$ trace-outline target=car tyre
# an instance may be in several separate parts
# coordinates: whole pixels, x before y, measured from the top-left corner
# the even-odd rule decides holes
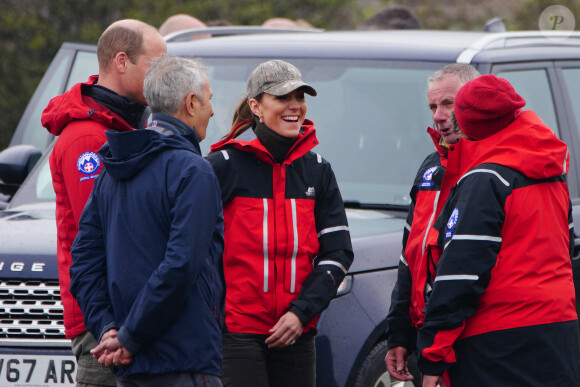
[[[414,382],[402,382],[395,379],[390,376],[387,371],[385,361],[386,354],[388,349],[386,340],[375,345],[369,353],[363,363],[361,367],[354,385],[356,387],[412,387],[419,386]],[[409,371],[415,375],[413,371]],[[416,376],[414,380],[418,380]]]

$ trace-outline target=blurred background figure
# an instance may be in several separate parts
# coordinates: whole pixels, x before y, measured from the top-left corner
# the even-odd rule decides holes
[[[307,21],[303,19],[297,19],[295,22],[298,28],[311,29],[317,28]]]
[[[213,19],[215,20],[210,20],[206,22],[206,25],[209,27],[217,27],[232,26],[233,24],[229,21],[225,19]]]
[[[298,26],[296,22],[292,20],[287,18],[275,17],[276,18],[271,18],[263,22],[262,26],[265,27],[271,27],[292,28],[298,28]]]
[[[161,35],[165,36],[172,33],[183,30],[195,28],[207,28],[206,24],[200,20],[190,15],[184,14],[177,14],[171,16],[165,20],[161,26],[159,27],[159,31]],[[208,34],[202,35],[192,36],[191,40],[192,39],[208,38],[212,36]]]
[[[367,30],[396,29],[420,29],[421,27],[419,22],[415,15],[407,8],[403,6],[390,6],[382,9],[376,13],[362,24],[358,29]]]

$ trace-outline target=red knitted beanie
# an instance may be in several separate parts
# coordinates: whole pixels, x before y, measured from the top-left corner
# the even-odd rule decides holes
[[[458,123],[464,134],[471,139],[480,140],[488,137],[498,132],[509,125],[515,118],[517,111],[525,105],[525,100],[517,94],[509,82],[488,73],[478,77],[468,82],[461,87],[455,98],[454,112]]]

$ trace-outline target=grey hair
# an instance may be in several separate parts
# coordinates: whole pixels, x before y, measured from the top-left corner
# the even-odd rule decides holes
[[[449,75],[456,75],[462,85],[473,79],[474,79],[481,75],[472,65],[460,63],[453,63],[445,66],[438,70],[426,80],[429,87],[434,81],[439,80]]]
[[[173,114],[178,112],[186,96],[193,91],[198,99],[203,100],[203,92],[206,82],[206,66],[198,59],[168,56],[162,56],[152,60],[144,79],[144,85],[143,92],[149,106],[153,113]]]

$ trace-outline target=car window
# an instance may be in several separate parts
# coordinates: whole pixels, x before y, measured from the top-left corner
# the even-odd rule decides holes
[[[570,96],[569,100],[572,107],[576,124],[576,126],[580,131],[580,88],[577,86],[580,85],[580,68],[565,68],[561,70],[563,72],[565,81],[568,86],[567,88]]]
[[[549,84],[547,71],[544,69],[528,69],[524,70],[508,71],[498,72],[496,75],[509,81],[518,93],[526,100],[526,104],[523,109],[526,110],[533,110],[554,132],[557,136],[561,138],[559,127],[557,122],[553,96]]]
[[[34,177],[35,179],[35,187],[36,199],[41,201],[50,200],[56,200],[55,192],[53,187],[51,173],[48,158],[46,158],[41,165],[38,171],[38,175]]]
[[[30,144],[43,151],[53,138],[41,125],[41,117],[43,111],[51,99],[69,89],[76,83],[86,81],[90,75],[98,73],[98,64],[96,52],[92,52],[76,51],[72,66],[69,73],[69,65],[72,55],[67,53],[57,57],[53,63],[55,67],[50,69],[39,86],[37,95],[32,98],[26,112],[23,116],[23,121],[19,123],[18,129],[12,140],[11,145],[20,144]]]
[[[63,77],[65,77],[68,66],[67,61],[61,61],[42,91],[39,98],[31,101],[35,104],[30,114],[24,116],[27,120],[25,124],[24,129],[20,128],[22,135],[19,143],[32,145],[41,150],[45,149],[48,143],[49,133],[41,126],[41,116],[44,109],[52,98],[60,93]]]
[[[99,70],[97,56],[95,52],[90,52],[78,51],[74,61],[68,81],[67,80],[66,90],[68,90],[75,84],[81,82],[86,82],[91,75],[98,74]]]

